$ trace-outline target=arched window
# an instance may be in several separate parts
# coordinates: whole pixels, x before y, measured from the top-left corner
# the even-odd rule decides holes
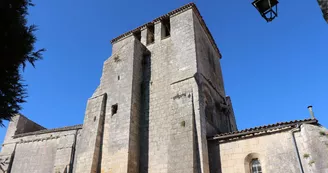
[[[262,173],[262,170],[261,165],[258,159],[253,159],[251,162],[251,166],[250,164],[251,169],[251,173]]]
[[[245,168],[245,172],[248,173],[261,173],[266,172],[265,169],[265,159],[258,153],[249,153],[245,158],[244,164]]]

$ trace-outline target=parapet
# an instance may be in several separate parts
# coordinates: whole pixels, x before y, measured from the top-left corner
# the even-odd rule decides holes
[[[46,129],[46,128],[34,122],[21,114],[17,114],[17,115],[13,117],[8,126],[7,133],[6,132],[5,142],[12,139],[13,137],[13,136],[25,133],[37,131]]]

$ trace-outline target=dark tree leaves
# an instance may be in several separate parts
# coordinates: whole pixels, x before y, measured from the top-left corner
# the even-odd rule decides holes
[[[35,64],[35,61],[42,59],[42,52],[46,51],[42,49],[35,51],[34,44],[37,40],[34,33],[38,28],[34,25],[28,26],[26,18],[28,14],[27,10],[29,6],[34,6],[31,2],[31,0],[1,0],[0,3],[0,125],[3,125],[3,120],[9,120],[21,110],[21,103],[25,102],[26,94],[26,87],[23,83],[20,71],[21,68],[25,69],[26,63],[30,63],[34,68]]]

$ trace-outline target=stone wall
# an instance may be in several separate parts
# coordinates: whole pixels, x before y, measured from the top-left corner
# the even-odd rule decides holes
[[[106,93],[107,97],[104,119],[104,124],[101,147],[100,172],[137,172],[139,169],[139,137],[139,123],[141,108],[141,85],[143,80],[143,76],[142,64],[144,56],[147,52],[146,48],[139,41],[132,36],[114,44],[112,55],[109,59],[104,62],[103,71],[100,84],[93,95],[94,96]],[[87,107],[87,110],[92,108]]]
[[[190,172],[194,171],[209,172],[208,163],[205,120],[199,110],[198,84],[195,79],[197,68],[194,24],[195,20],[193,10],[190,9],[170,17],[171,35],[163,39],[163,25],[160,21],[154,24],[154,43],[148,44],[147,37],[148,27],[142,28],[140,42],[131,35],[114,43],[112,56],[105,62],[100,84],[93,96],[104,93],[108,94],[102,146],[101,168],[102,172],[132,172],[136,170],[143,172]],[[111,106],[118,105],[117,113],[113,115]],[[185,102],[178,101],[186,98]],[[173,160],[180,161],[176,164]]]
[[[220,159],[213,153],[217,153],[219,151],[214,143],[207,142],[207,136],[212,136],[219,133],[229,132],[237,130],[236,123],[230,98],[226,99],[220,61],[221,56],[212,44],[208,35],[206,34],[205,29],[202,25],[198,16],[194,13],[193,15],[195,40],[197,67],[197,73],[195,76],[199,89],[199,110],[200,114],[197,118],[199,123],[198,143],[200,144],[200,158],[203,165],[212,172],[218,169],[217,163],[216,161]]]
[[[237,123],[236,120],[233,108],[232,102],[230,96],[226,96],[226,102],[228,107],[228,111],[227,113],[229,118],[230,130],[231,131],[238,131]]]
[[[100,167],[99,163],[101,159],[101,152],[103,132],[103,128],[105,112],[107,95],[103,93],[102,95],[96,96],[89,99],[88,102],[84,120],[83,129],[81,130],[80,139],[77,144],[76,151],[76,163],[74,166],[74,172],[79,173],[84,173],[97,172]]]
[[[197,58],[197,62],[198,82],[200,86],[201,90],[201,94],[202,102],[204,102],[204,108],[206,116],[208,132],[209,136],[215,133],[229,132],[235,130],[237,126],[234,119],[233,112],[229,107],[226,97],[220,62],[221,55],[216,52],[215,48],[210,41],[209,36],[205,33],[205,29],[201,24],[197,16],[195,14],[193,15],[194,21],[195,37]]]
[[[54,167],[56,154],[57,144],[57,140],[56,138],[54,139],[50,139],[43,141],[39,141],[23,143],[20,143],[16,145],[15,155],[14,157],[12,169],[11,171],[14,172],[30,173],[31,172],[37,173],[52,172]]]
[[[302,163],[304,166],[304,170],[305,172],[314,173],[327,173],[328,171],[328,131],[326,128],[318,126],[310,125],[305,125],[303,126],[302,126],[300,134],[299,145],[301,145],[301,148],[304,148],[304,151],[301,152],[302,159]],[[309,154],[309,158],[304,158],[304,154]]]
[[[250,172],[249,163],[253,158],[258,158],[263,169],[263,173],[282,173],[280,172],[296,173],[300,173],[300,168],[292,138],[292,134],[290,130],[286,131],[279,131],[276,133],[265,135],[261,135],[224,143],[219,143],[219,149],[220,161],[216,164],[221,164],[221,170],[216,171],[222,173],[230,173],[243,172],[248,173]],[[321,173],[328,172],[328,149],[327,145],[328,137],[328,131],[320,126],[305,124],[301,126],[300,131],[295,131],[295,137],[303,170],[307,173]]]
[[[170,172],[209,172],[208,153],[206,136],[220,131],[230,131],[227,116],[216,116],[214,130],[208,130],[206,121],[204,105],[199,97],[199,91],[203,95],[199,85],[205,83],[210,87],[211,93],[218,103],[225,102],[225,97],[219,59],[205,32],[200,24],[199,18],[195,17],[193,9],[189,9],[177,14],[170,16],[171,33],[169,37],[163,38],[164,25],[159,21],[154,24],[154,43],[147,43],[147,33],[151,31],[146,27],[140,29],[141,35],[140,40],[130,35],[114,43],[112,55],[104,64],[101,82],[93,96],[104,93],[108,94],[104,127],[102,148],[101,167],[101,172],[136,172],[134,171],[159,173]],[[209,56],[211,68],[207,68],[208,62],[202,60],[204,50]],[[113,115],[112,107],[118,105],[117,113]],[[221,114],[221,108],[216,114]]]
[[[191,172],[195,169],[196,159],[194,148],[198,148],[195,140],[194,107],[193,97],[198,103],[198,91],[194,76],[196,72],[196,58],[193,27],[192,9],[170,18],[171,30],[171,36],[163,39],[161,33],[163,25],[159,22],[155,24],[155,42],[151,44],[146,44],[147,28],[142,29],[140,42],[132,36],[123,39],[113,44],[113,54],[105,63],[101,83],[93,96],[103,93],[108,93],[108,98],[105,119],[101,167],[102,172],[151,172],[157,173],[166,172]],[[118,105],[117,113],[112,116],[111,105]],[[185,102],[179,101],[186,98]]]
[[[4,141],[10,141],[14,135],[36,131],[45,129],[45,128],[38,124],[30,120],[26,117],[22,115],[18,115],[14,116],[8,126],[8,127]]]
[[[39,139],[33,141],[33,137],[40,137],[41,133],[27,139],[32,141],[17,144],[18,140],[25,140],[24,136],[13,140],[11,136],[16,134],[17,124],[14,130],[7,130],[10,137],[5,148],[7,152],[3,158],[10,158],[16,149],[21,159],[14,159],[13,170],[24,169],[31,172],[49,172],[53,171],[62,173],[66,171],[80,173],[100,172],[105,173],[191,173],[210,173],[208,152],[218,151],[212,147],[208,148],[207,136],[230,131],[234,129],[235,121],[228,110],[232,110],[231,102],[226,100],[218,53],[211,43],[209,36],[205,30],[203,21],[198,15],[198,11],[190,4],[178,10],[174,11],[154,22],[139,28],[138,33],[129,33],[113,43],[112,56],[104,62],[100,83],[87,104],[83,127],[81,130],[66,131],[73,134],[64,136],[47,133],[47,140]],[[163,20],[170,20],[170,35],[163,37],[166,30]],[[154,26],[154,43],[148,43],[146,39]],[[24,132],[33,131],[35,125],[27,125],[33,130],[23,130]],[[29,159],[26,163],[22,160],[32,156],[37,159]],[[43,160],[44,165],[40,166]]]
[[[32,134],[25,133],[26,135],[22,134],[18,137],[13,136],[9,141],[4,141],[2,149],[0,156],[5,156],[12,155],[12,160],[6,163],[11,167],[11,172],[28,173],[32,172],[39,173],[49,172],[58,173],[63,173],[67,171],[71,170],[72,166],[75,147],[76,134],[81,127],[77,126],[72,128],[67,128],[57,129],[53,131],[49,130],[44,130],[38,131]],[[10,123],[15,124],[15,121]]]
[[[150,65],[149,106],[149,115],[148,128],[149,132],[147,140],[142,142],[147,142],[140,145],[148,145],[147,150],[148,155],[147,160],[147,164],[143,164],[150,173],[183,172],[193,172],[193,132],[192,120],[193,114],[192,94],[192,86],[188,79],[192,80],[196,70],[193,29],[192,9],[170,18],[171,30],[171,36],[164,39],[161,38],[162,24],[160,23],[155,24],[155,42],[146,48],[151,52]],[[147,30],[143,30],[141,35],[146,35]]]

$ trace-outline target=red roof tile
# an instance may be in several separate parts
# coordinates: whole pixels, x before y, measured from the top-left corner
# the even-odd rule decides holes
[[[236,138],[257,133],[270,131],[275,130],[280,130],[288,128],[292,128],[303,124],[318,124],[318,120],[316,119],[305,119],[303,120],[297,120],[286,122],[280,122],[273,124],[267,124],[269,125],[255,127],[233,132],[225,133],[218,134],[213,137],[210,137],[209,140],[219,140],[232,138]]]

